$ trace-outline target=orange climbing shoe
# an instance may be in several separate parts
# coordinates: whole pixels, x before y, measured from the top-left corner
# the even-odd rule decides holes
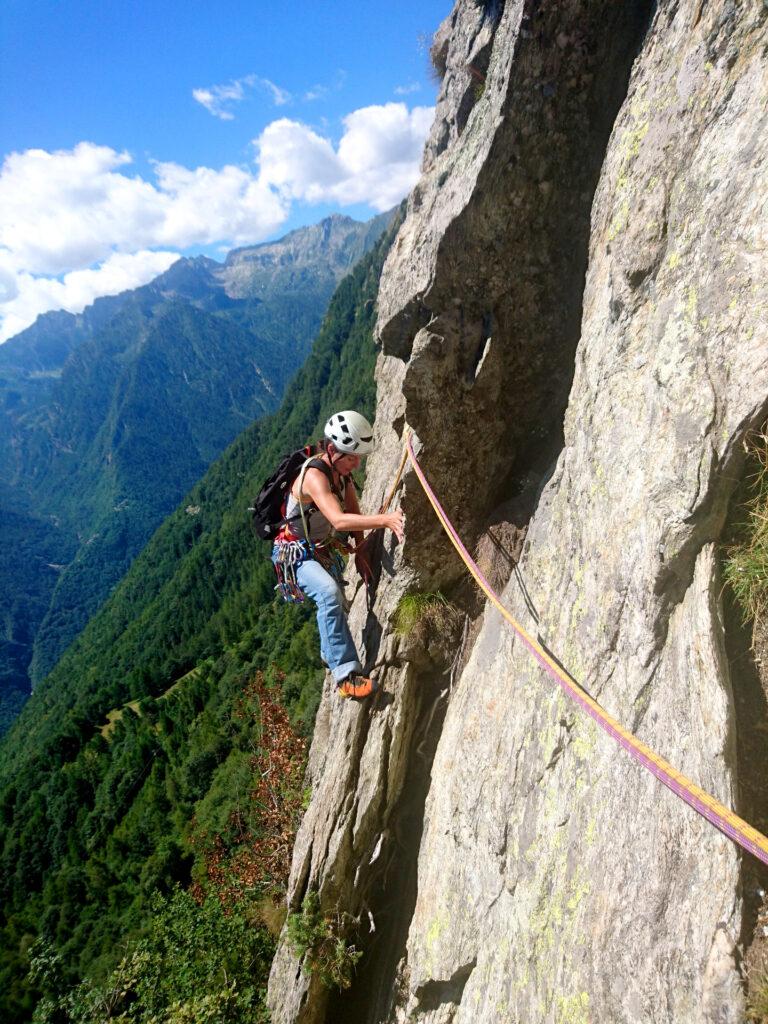
[[[340,696],[344,698],[350,698],[356,700],[362,700],[376,693],[378,689],[378,683],[374,680],[357,673],[352,673],[345,680],[338,684],[338,691]]]

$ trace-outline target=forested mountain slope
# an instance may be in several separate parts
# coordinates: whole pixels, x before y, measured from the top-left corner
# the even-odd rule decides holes
[[[274,577],[265,546],[256,542],[249,528],[247,508],[259,484],[284,452],[321,433],[324,420],[335,408],[352,406],[371,413],[374,401],[372,331],[380,270],[391,239],[390,231],[338,286],[308,361],[288,389],[280,411],[253,424],[229,448],[154,535],[116,591],[34,693],[0,748],[0,860],[3,966],[0,1013],[7,1021],[26,1021],[36,992],[26,975],[31,938],[42,933],[62,954],[69,980],[105,971],[115,961],[118,942],[148,922],[153,894],[204,875],[205,844],[193,850],[185,840],[195,828],[237,843],[230,816],[250,785],[249,758],[258,740],[258,727],[242,720],[243,688],[258,668],[279,684],[299,728],[310,729],[322,678],[313,623],[304,609],[277,605],[273,595]]]
[[[391,215],[384,214],[364,224],[336,215],[314,226],[296,230],[279,241],[233,251],[222,265],[206,258],[182,259],[149,285],[108,300],[100,300],[81,315],[47,314],[27,331],[0,348],[0,461],[5,471],[0,507],[26,521],[23,564],[7,559],[0,564],[0,590],[5,612],[0,640],[0,732],[33,682],[40,681],[122,576],[151,533],[216,456],[254,418],[274,409],[291,374],[303,362],[334,287],[380,234]]]

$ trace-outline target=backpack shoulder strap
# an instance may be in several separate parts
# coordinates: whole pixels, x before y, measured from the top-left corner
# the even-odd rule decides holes
[[[310,468],[317,469],[321,471],[326,476],[333,489],[333,474],[331,469],[320,457],[312,457],[307,460],[302,468],[302,479],[305,471]]]
[[[343,507],[345,495],[346,486],[351,477],[347,476],[340,477],[340,489],[337,489],[334,483],[333,472],[331,468],[321,459],[316,457],[309,460],[302,469],[301,481],[303,482],[303,474],[306,469],[312,468],[320,470],[328,480],[332,491],[341,502]]]
[[[334,486],[334,477],[333,470],[321,459],[319,459],[314,456],[310,456],[304,463],[299,474],[299,495],[302,494],[304,487],[304,477],[308,469],[317,469],[321,471],[331,485],[332,492],[336,495],[336,489]],[[296,500],[299,505],[299,512],[301,516],[301,523],[304,528],[304,537],[309,541],[309,529],[307,528],[306,517],[304,510],[304,504],[299,496]],[[315,511],[317,507],[313,502],[309,502],[307,506],[307,512],[310,514]]]

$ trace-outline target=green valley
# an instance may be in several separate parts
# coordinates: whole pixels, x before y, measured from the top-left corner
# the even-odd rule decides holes
[[[266,829],[258,800],[251,799],[258,775],[252,767],[264,742],[266,708],[276,703],[287,709],[292,725],[281,727],[285,746],[311,731],[323,676],[313,619],[305,607],[278,605],[268,551],[250,533],[247,508],[253,495],[283,453],[322,433],[322,425],[332,410],[351,406],[373,415],[375,351],[372,336],[379,276],[394,229],[390,230],[338,286],[308,360],[288,388],[279,411],[252,424],[229,447],[154,534],[110,598],[35,691],[0,748],[0,876],[2,880],[2,1015],[9,1022],[27,1021],[36,1002],[56,1020],[98,1020],[82,1009],[99,986],[113,985],[121,957],[137,955],[149,973],[176,920],[183,919],[190,950],[203,934],[219,935],[215,907],[205,893],[236,893],[234,936],[240,919],[259,925],[251,937],[242,932],[242,943],[262,943],[252,977],[264,981],[272,943],[260,904],[280,889],[279,871],[242,867],[255,843],[264,842]],[[261,997],[249,990],[246,1007],[210,1020],[260,1020]],[[220,981],[200,980],[200,993],[235,1004],[240,996],[222,994]],[[300,804],[298,754],[290,760],[293,791],[284,795],[292,808]],[[186,977],[201,969],[199,961],[177,968]],[[62,1005],[50,1003],[52,977]],[[151,1006],[134,988],[135,1007]],[[73,986],[89,978],[76,1000]],[[183,894],[191,884],[197,903]]]

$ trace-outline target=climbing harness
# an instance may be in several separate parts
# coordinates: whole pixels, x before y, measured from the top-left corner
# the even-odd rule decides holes
[[[292,536],[286,529],[276,538],[273,549],[273,564],[277,579],[275,589],[287,603],[302,603],[306,598],[298,582],[297,572],[300,565],[311,558],[317,561],[331,576],[338,584],[343,585],[343,575],[346,565],[345,553],[350,550],[339,538],[333,537],[318,545]]]
[[[516,620],[504,606],[467,550],[431,488],[413,450],[412,439],[408,437],[405,446],[417,476],[436,515],[462,560],[479,586],[543,668],[550,674],[569,696],[633,757],[673,792],[728,837],[768,865],[768,838],[690,780],[626,729],[599,705]]]

